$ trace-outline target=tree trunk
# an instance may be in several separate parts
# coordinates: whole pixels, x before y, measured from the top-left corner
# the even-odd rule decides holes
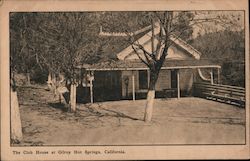
[[[52,85],[53,89],[56,89],[56,85],[57,81],[56,78],[56,74],[54,73],[52,73],[51,77]]]
[[[158,73],[160,72],[152,70],[150,72],[150,76],[149,89],[147,95],[147,100],[144,116],[144,121],[146,122],[150,122],[152,120],[153,108],[154,101],[155,97],[155,85],[158,77]]]
[[[27,80],[26,85],[30,85],[31,84],[30,79],[30,73],[28,71],[26,74],[26,78]]]
[[[75,84],[71,84],[70,93],[70,110],[71,112],[75,112],[76,110],[76,85]]]
[[[155,90],[149,90],[147,94],[147,101],[145,110],[144,119],[145,122],[150,122],[152,118],[153,111],[153,107],[155,95]]]
[[[53,90],[52,85],[52,77],[51,72],[49,72],[48,77],[47,84],[50,91],[52,91]]]
[[[58,100],[57,84],[56,75],[57,74],[53,73],[51,75],[51,87],[53,88],[51,88],[54,95],[54,100]]]
[[[18,101],[17,92],[12,89],[11,90],[11,140],[16,143],[19,143],[22,139],[22,133],[21,120],[20,116],[19,107]]]

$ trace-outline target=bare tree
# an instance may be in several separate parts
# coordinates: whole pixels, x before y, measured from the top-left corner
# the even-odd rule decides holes
[[[149,68],[150,73],[149,88],[148,86],[147,101],[144,116],[144,121],[151,121],[153,112],[153,106],[155,95],[155,88],[159,73],[167,55],[169,47],[173,44],[175,40],[179,39],[181,37],[188,39],[188,37],[183,36],[188,30],[192,30],[192,26],[199,25],[202,27],[202,24],[207,23],[212,23],[219,24],[226,28],[238,23],[233,22],[228,16],[217,15],[209,17],[201,17],[195,18],[194,13],[186,12],[181,12],[177,13],[172,11],[168,11],[166,12],[153,12],[148,16],[151,21],[152,31],[151,39],[152,47],[152,51],[147,51],[141,43],[135,40],[133,35],[130,35],[132,48],[142,62]],[[158,32],[156,32],[155,28],[158,28]],[[185,21],[185,23],[182,22]]]
[[[149,69],[150,73],[149,88],[148,86],[147,102],[145,110],[144,120],[147,121],[151,121],[152,117],[153,110],[153,106],[155,95],[155,87],[158,77],[160,70],[167,55],[167,51],[169,47],[171,42],[170,39],[170,35],[172,28],[173,16],[173,12],[164,12],[162,18],[157,18],[157,19],[152,16],[151,20],[152,22],[151,27],[152,25],[152,34],[151,39],[152,47],[152,51],[148,51],[137,41],[132,40],[132,47],[135,52],[141,61],[145,64],[146,64]],[[155,29],[156,21],[160,22],[159,23],[159,30],[160,30],[159,34],[155,36]],[[156,49],[155,46],[155,41],[156,36],[158,41],[157,40]],[[163,51],[161,51],[161,50],[163,46]]]

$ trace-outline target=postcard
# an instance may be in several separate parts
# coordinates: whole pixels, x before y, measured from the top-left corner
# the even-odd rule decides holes
[[[155,0],[127,0],[92,0],[64,0],[60,1],[52,0],[1,0],[0,4],[1,98],[1,160],[149,160],[168,159],[250,159],[249,136],[249,18],[248,1],[244,0]]]

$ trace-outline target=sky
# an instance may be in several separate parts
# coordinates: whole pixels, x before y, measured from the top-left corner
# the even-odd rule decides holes
[[[193,38],[197,37],[200,33],[202,35],[206,33],[206,32],[211,33],[209,32],[214,32],[218,31],[225,30],[225,27],[230,27],[231,30],[238,31],[244,29],[244,12],[242,11],[196,11],[198,12],[193,12],[195,15],[195,19],[214,18],[220,16],[220,19],[217,24],[214,22],[202,23],[202,25],[195,25],[193,28]]]

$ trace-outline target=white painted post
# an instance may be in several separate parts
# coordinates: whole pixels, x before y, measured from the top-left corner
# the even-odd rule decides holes
[[[135,80],[134,71],[132,71],[132,91],[133,97],[133,101],[135,101]]]
[[[220,84],[220,68],[217,68],[217,84]]]
[[[93,84],[94,74],[95,73],[91,72],[90,77],[90,95],[91,103],[93,103]]]
[[[93,84],[91,79],[90,81],[90,95],[91,103],[93,103]]]
[[[213,79],[213,71],[212,68],[210,74],[211,84],[214,84]]]
[[[179,70],[177,70],[177,97],[179,100],[180,96],[180,81]]]

